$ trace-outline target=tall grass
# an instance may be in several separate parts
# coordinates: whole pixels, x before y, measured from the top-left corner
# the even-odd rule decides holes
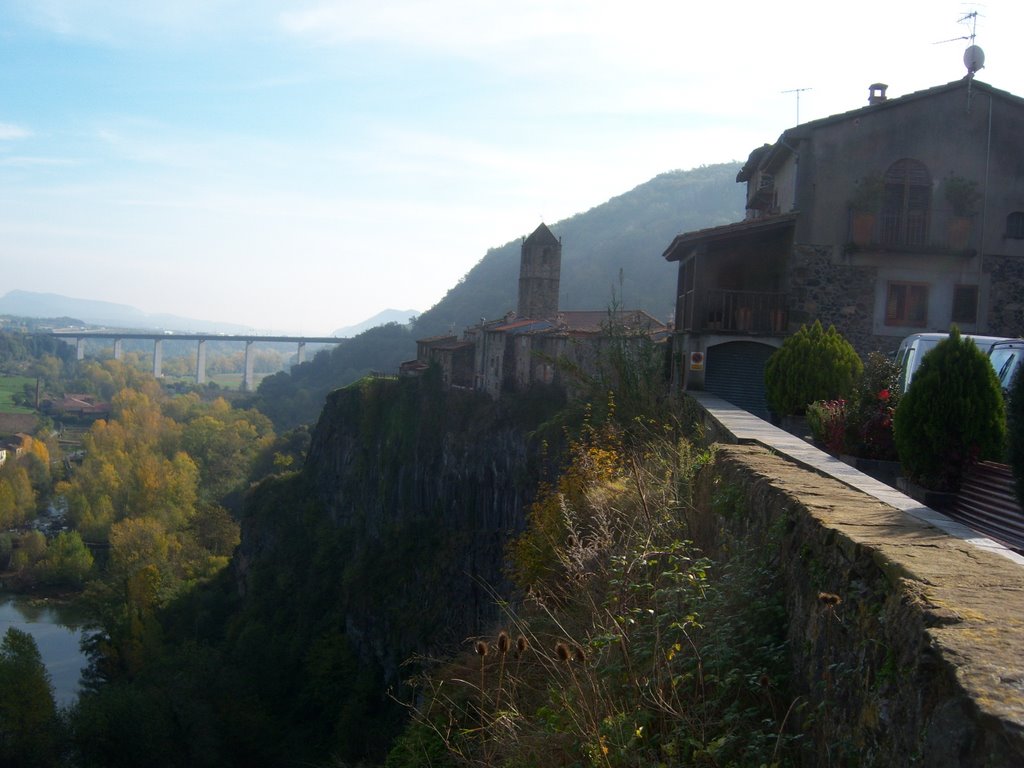
[[[528,528],[512,547],[512,569],[524,595],[492,638],[475,638],[477,653],[437,663],[417,680],[418,700],[412,724],[389,757],[389,768],[417,765],[532,766],[786,765],[793,761],[799,738],[785,728],[791,703],[787,685],[783,614],[769,550],[745,551],[744,542],[733,542],[743,556],[716,563],[703,556],[688,539],[682,512],[690,507],[692,479],[709,455],[663,426],[636,418],[625,428],[611,419],[598,426],[589,424],[571,445],[566,470],[543,490],[530,510]]]

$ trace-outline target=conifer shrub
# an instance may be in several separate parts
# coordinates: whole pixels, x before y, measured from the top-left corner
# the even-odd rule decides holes
[[[800,330],[785,340],[780,348],[773,353],[766,363],[765,381],[768,401],[775,413],[782,415],[803,415],[808,404],[820,400],[848,399],[863,368],[860,359],[850,343],[832,326],[825,330],[818,320],[811,325],[801,326]]]
[[[1008,418],[1009,460],[1016,482],[1016,491],[1019,502],[1024,508],[1024,367],[1019,368],[1010,385],[1007,404]]]
[[[955,491],[959,489],[964,473],[972,463],[981,460],[997,460],[1001,458],[1006,438],[1006,413],[1002,394],[997,377],[985,354],[969,339],[964,339],[954,325],[949,336],[924,357],[896,411],[894,422],[894,436],[899,457],[905,476],[925,487],[939,491]]]

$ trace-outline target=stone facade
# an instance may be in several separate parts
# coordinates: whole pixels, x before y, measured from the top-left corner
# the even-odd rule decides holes
[[[1002,256],[988,255],[985,261],[985,268],[991,285],[988,312],[988,320],[990,327],[1001,329],[1003,336],[1024,337],[1024,292],[1021,287],[1024,286],[1024,258],[1013,256]]]
[[[788,264],[789,304],[790,330],[797,330],[802,324],[813,323],[815,319],[822,319],[826,324],[833,324],[842,335],[863,354],[870,351],[894,352],[901,337],[881,336],[874,333],[872,321],[878,270],[871,266],[857,266],[838,249],[830,246],[819,247],[800,245],[794,247]]]

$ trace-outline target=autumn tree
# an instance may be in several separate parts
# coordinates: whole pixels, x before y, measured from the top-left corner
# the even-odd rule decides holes
[[[11,461],[0,470],[0,527],[7,528],[23,524],[35,514],[36,508],[36,495],[27,468],[23,463]]]
[[[77,531],[63,531],[48,543],[45,551],[33,567],[34,574],[41,583],[58,586],[79,587],[83,586],[95,560]]]
[[[194,419],[184,427],[182,440],[184,448],[199,466],[203,499],[216,503],[244,484],[253,461],[258,454],[273,438],[272,427],[268,419],[255,411],[240,411],[232,409],[222,398],[211,404],[209,412]]]

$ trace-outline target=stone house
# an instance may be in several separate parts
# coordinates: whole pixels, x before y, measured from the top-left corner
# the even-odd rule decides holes
[[[472,342],[461,340],[454,333],[417,340],[417,359],[402,363],[400,370],[401,375],[421,375],[432,363],[439,367],[444,385],[448,387],[461,388],[472,388],[474,380],[474,350]]]
[[[834,325],[864,355],[873,350],[893,352],[903,337],[919,331],[948,331],[950,324],[977,335],[1018,336],[1024,333],[1024,99],[977,81],[971,73],[964,79],[897,98],[887,98],[885,84],[870,85],[868,106],[786,129],[776,142],[754,149],[736,180],[746,184],[746,218],[741,222],[678,235],[664,252],[664,258],[679,263],[672,375],[677,387],[710,390],[757,413],[766,414],[763,379],[764,361],[786,336],[808,321]]]
[[[440,367],[442,378],[447,386],[472,388],[496,398],[505,390],[522,390],[535,383],[571,385],[568,370],[591,376],[597,371],[603,349],[610,341],[609,329],[614,327],[634,339],[647,338],[657,342],[667,340],[668,328],[643,310],[560,310],[558,304],[561,262],[561,243],[546,225],[542,224],[522,243],[517,309],[494,321],[484,322],[466,329],[461,340],[453,334],[417,340],[417,360],[403,363],[399,372],[404,375],[418,375],[433,363]]]

